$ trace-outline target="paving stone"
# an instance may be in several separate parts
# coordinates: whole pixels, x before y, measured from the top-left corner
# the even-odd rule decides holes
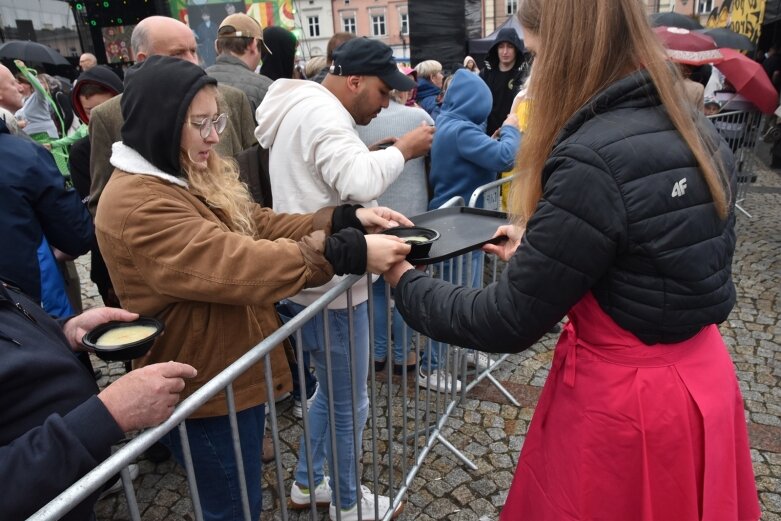
[[[452,502],[445,498],[441,498],[433,501],[425,508],[425,512],[432,518],[437,520],[448,519],[453,514],[461,509],[455,506]]]
[[[427,488],[435,497],[442,497],[449,492],[453,490],[454,487],[449,483],[442,479],[438,479],[428,483]]]
[[[511,468],[515,468],[515,463],[511,457],[506,454],[502,454],[494,453],[489,456],[489,460],[493,469]]]
[[[468,472],[461,468],[456,468],[446,476],[444,478],[447,482],[453,486],[456,486],[469,481],[472,479]]]
[[[765,507],[771,512],[777,513],[781,512],[781,495],[776,493],[761,493],[760,496]]]
[[[476,498],[473,493],[467,485],[461,485],[453,490],[451,496],[457,501],[459,505],[464,506],[468,504]]]
[[[475,493],[476,497],[487,497],[497,490],[496,484],[492,480],[488,479],[482,479],[473,482],[468,485]]]

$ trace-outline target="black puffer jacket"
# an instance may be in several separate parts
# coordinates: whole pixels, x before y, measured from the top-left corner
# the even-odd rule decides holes
[[[519,247],[498,282],[480,291],[458,288],[410,270],[399,282],[396,302],[404,318],[414,328],[438,340],[477,347],[488,352],[517,352],[532,345],[590,290],[605,312],[647,344],[677,342],[693,336],[704,326],[726,320],[736,298],[730,270],[735,243],[733,208],[724,222],[717,216],[709,191],[692,154],[669,119],[645,71],[639,71],[617,82],[598,95],[568,122],[543,170],[544,195]],[[711,124],[702,117],[700,121],[706,139],[719,144],[719,153],[730,176],[734,194],[734,158]]]

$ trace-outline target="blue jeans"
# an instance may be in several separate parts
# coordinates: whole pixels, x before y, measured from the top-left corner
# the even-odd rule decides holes
[[[389,341],[387,333],[388,316],[385,297],[386,284],[382,276],[372,286],[372,295],[374,306],[374,345],[375,361],[386,361]],[[414,332],[404,321],[400,313],[394,306],[391,311],[392,315],[393,361],[398,365],[405,364],[405,350],[409,352]]]
[[[303,366],[304,382],[306,390],[306,399],[311,398],[317,386],[317,379],[310,370],[311,359],[308,351],[302,350],[302,358],[300,362]],[[299,360],[292,361],[288,357],[288,364],[291,372],[293,383],[292,395],[294,400],[304,402],[301,399],[299,376]],[[276,309],[283,324],[287,323],[295,314],[289,307],[290,302],[287,301],[276,305]],[[293,350],[294,357],[297,357],[297,351],[295,334],[288,337]]]
[[[458,285],[462,285],[467,287],[478,288],[482,286],[482,260],[484,256],[483,252],[478,250],[449,261],[444,261],[441,276],[442,280]],[[445,367],[448,350],[448,345],[440,342],[429,340],[423,357],[419,364],[421,368],[421,372],[427,374],[437,369]],[[458,275],[458,262],[461,262],[461,276],[460,281]],[[471,262],[471,277],[467,280],[469,275],[468,270],[469,262]]]
[[[193,460],[196,480],[204,521],[243,521],[239,481],[228,415],[186,420],[189,445]],[[265,412],[265,405],[259,405],[237,413],[237,419],[251,518],[258,520],[261,512],[261,456],[264,432]],[[162,437],[161,442],[169,448],[180,465],[184,467],[183,453],[178,428]]]
[[[298,463],[295,472],[296,482],[312,490],[324,480],[323,466],[326,459],[331,473],[338,466],[337,482],[341,509],[348,509],[357,503],[356,450],[362,450],[362,436],[368,414],[369,404],[367,389],[369,350],[367,302],[354,306],[353,320],[354,330],[354,347],[351,354],[355,357],[356,372],[353,373],[349,343],[348,309],[327,310],[330,353],[325,350],[323,312],[319,314],[302,327],[303,349],[309,352],[313,359],[320,389],[309,411],[309,421],[311,440],[312,469],[314,484],[309,483],[304,434],[301,438]],[[329,385],[326,368],[326,360],[329,355],[331,359],[333,406],[335,421],[334,429],[337,439],[337,453],[335,459],[332,451],[329,422]],[[358,401],[356,408],[357,423],[353,424],[352,382],[355,382]],[[332,475],[332,503],[336,506],[336,486]],[[305,307],[289,302],[289,306],[297,314]],[[358,446],[353,441],[357,432]]]

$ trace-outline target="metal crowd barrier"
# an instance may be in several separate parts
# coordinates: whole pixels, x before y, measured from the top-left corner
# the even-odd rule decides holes
[[[242,454],[236,424],[236,411],[233,396],[232,382],[258,362],[264,360],[267,396],[274,396],[273,382],[271,372],[270,352],[287,338],[296,334],[299,359],[301,358],[301,327],[318,313],[322,313],[328,304],[346,291],[350,301],[353,285],[364,277],[350,276],[341,282],[261,342],[178,405],[170,418],[159,426],[144,431],[38,511],[29,519],[38,521],[59,519],[119,472],[122,478],[130,516],[135,521],[141,520],[137,500],[127,466],[138,458],[152,445],[170,431],[177,427],[182,443],[187,477],[195,519],[201,521],[203,517],[198,500],[198,492],[193,469],[193,462],[186,433],[186,419],[215,395],[224,391],[228,408],[235,453]],[[292,483],[291,470],[283,468],[281,454],[283,449],[280,441],[278,418],[274,399],[266,404],[274,445],[275,459],[276,483],[265,483],[264,487],[275,487],[279,501],[275,506],[284,520],[289,518],[285,499]],[[249,520],[249,509],[243,472],[239,471],[244,518]],[[302,423],[307,440],[311,440],[306,413]],[[333,423],[331,421],[331,438],[336,439]],[[375,491],[380,493],[379,480],[375,480]],[[328,350],[328,328],[326,320],[326,349]],[[373,442],[372,450],[377,461],[376,446]],[[350,349],[355,349],[351,334]],[[302,368],[296,376],[303,379]],[[377,424],[374,413],[370,421]],[[353,323],[351,319],[349,331],[353,330]],[[353,418],[356,413],[353,400]],[[311,458],[308,448],[306,457]],[[241,458],[236,457],[240,467]],[[314,502],[311,506],[313,513],[315,508]]]
[[[736,201],[736,208],[751,219],[751,215],[744,209],[742,202],[746,199],[750,184],[756,181],[759,160],[756,153],[756,148],[761,132],[762,113],[754,111],[732,111],[709,116],[707,117],[714,125],[734,153],[738,171]]]
[[[401,375],[393,375],[393,345],[391,341],[392,300],[390,286],[386,284],[384,305],[389,318],[386,332],[388,341],[386,370],[375,372],[374,302],[371,297],[372,277],[351,276],[342,281],[178,405],[170,418],[160,425],[142,432],[32,516],[35,521],[59,519],[119,472],[122,479],[130,517],[134,521],[141,519],[137,498],[127,466],[142,456],[148,448],[170,431],[177,429],[182,442],[187,478],[195,520],[203,520],[186,431],[186,420],[213,396],[224,393],[229,412],[235,454],[237,458],[244,519],[250,518],[245,479],[241,467],[241,446],[237,431],[232,382],[258,362],[264,360],[267,395],[274,396],[269,353],[288,337],[294,337],[298,360],[303,360],[302,326],[318,314],[325,313],[328,304],[347,291],[349,310],[350,351],[354,366],[350,375],[353,385],[353,423],[357,419],[354,344],[353,338],[352,285],[364,279],[369,286],[368,304],[370,347],[368,389],[370,408],[362,444],[356,443],[356,489],[365,483],[376,493],[391,497],[394,505],[383,518],[389,520],[396,506],[404,501],[414,479],[434,445],[440,442],[469,468],[476,470],[477,466],[445,437],[442,431],[453,410],[460,405],[470,391],[484,379],[490,380],[515,406],[517,401],[490,373],[508,356],[489,356],[489,367],[481,370],[467,368],[467,354],[478,355],[474,351],[456,347],[442,349],[444,370],[462,380],[461,392],[456,392],[454,385],[447,390],[419,386],[418,373],[421,364],[425,367],[426,359],[418,354],[418,365],[413,376],[407,368],[409,350],[405,349]],[[277,404],[271,399],[266,406],[275,455],[275,462],[263,466],[274,468],[273,480],[264,470],[264,489],[273,488],[274,494],[264,494],[264,503],[274,501],[273,505],[264,504],[264,514],[272,509],[274,519],[290,520],[287,499],[293,480],[294,467],[286,468],[292,458],[281,456],[290,452],[297,456],[296,444],[283,444],[280,435],[280,420],[283,414],[286,427],[294,429],[292,435],[286,433],[285,440],[298,439],[303,431],[306,440],[304,450],[308,461],[312,461],[310,424],[306,413],[298,426],[289,409],[279,412]],[[428,268],[432,276],[445,277],[456,283],[473,278],[470,253]],[[408,346],[412,340],[415,351],[431,347],[431,341],[406,328],[402,339],[394,339]],[[329,411],[331,443],[337,443],[332,406]],[[481,194],[499,188],[506,180],[478,189]],[[305,389],[303,364],[299,364],[298,378],[301,390]],[[324,320],[326,352],[330,352],[328,320]],[[312,520],[318,515],[313,493],[309,510]],[[331,486],[338,490],[335,469],[331,469]],[[330,356],[327,356],[328,379],[345,377],[330,373]],[[446,206],[464,205],[463,198],[454,198]],[[314,482],[309,464],[309,483]],[[496,267],[489,279],[497,278]]]

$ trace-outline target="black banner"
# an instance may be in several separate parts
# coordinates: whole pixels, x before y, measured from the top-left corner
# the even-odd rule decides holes
[[[466,11],[465,2],[455,2],[451,0],[409,0],[408,4],[410,28],[411,61],[413,66],[422,61],[429,59],[434,59],[441,62],[446,71],[451,71],[458,67],[462,66],[464,57],[466,53]],[[474,10],[469,10],[472,17]],[[469,22],[472,30],[473,22]]]

